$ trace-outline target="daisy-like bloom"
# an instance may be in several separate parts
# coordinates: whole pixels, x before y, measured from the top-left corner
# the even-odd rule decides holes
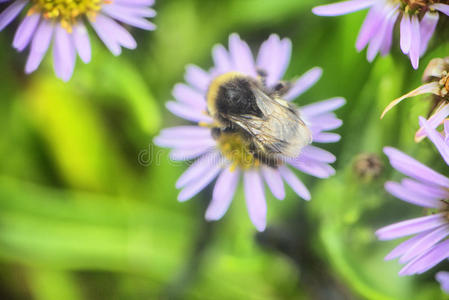
[[[400,19],[400,45],[402,52],[410,57],[413,68],[417,69],[419,64],[419,59],[425,52],[439,20],[439,11],[449,16],[449,5],[444,3],[448,1],[430,0],[349,0],[328,5],[318,6],[312,9],[314,14],[322,16],[333,16],[342,15],[368,8],[370,9],[360,31],[356,44],[357,51],[362,51],[368,44],[367,59],[371,62],[379,52],[383,55],[389,53],[392,44],[394,24]]]
[[[435,277],[436,279],[440,284],[441,288],[445,293],[449,294],[449,272],[448,272],[440,271],[442,272],[438,272]]]
[[[262,45],[255,61],[249,47],[237,34],[232,34],[229,39],[229,51],[221,45],[216,45],[213,49],[214,66],[210,71],[205,71],[196,66],[188,66],[185,78],[188,84],[177,84],[172,92],[176,100],[167,103],[167,108],[174,114],[182,118],[197,123],[192,126],[183,126],[165,129],[154,141],[159,146],[172,148],[170,155],[173,160],[196,160],[177,181],[176,187],[182,189],[178,197],[178,201],[187,201],[217,178],[210,203],[205,216],[207,220],[218,220],[225,214],[233,198],[240,178],[243,177],[245,196],[249,216],[252,222],[259,231],[263,231],[266,226],[267,205],[265,200],[264,183],[268,186],[274,196],[279,199],[285,198],[284,181],[301,197],[308,201],[311,197],[309,191],[292,170],[293,168],[319,178],[326,178],[334,174],[335,170],[329,164],[335,162],[335,155],[314,145],[306,145],[296,158],[287,158],[270,165],[258,158],[240,133],[224,130],[218,136],[214,127],[215,121],[208,112],[207,97],[209,86],[230,72],[235,72],[249,77],[267,90],[282,89],[281,98],[274,101],[282,101],[286,105],[308,89],[320,78],[322,72],[321,68],[314,68],[294,81],[287,83],[281,81],[290,60],[292,42],[288,39],[281,39],[276,35],[272,35]],[[299,108],[301,116],[311,133],[314,143],[336,143],[341,137],[336,133],[324,132],[340,127],[342,123],[332,112],[346,102],[343,98],[334,98],[329,100],[303,106]]]
[[[387,182],[385,188],[389,193],[402,200],[428,209],[429,215],[404,221],[379,229],[376,234],[380,240],[387,240],[412,236],[400,244],[385,257],[388,259],[399,258],[399,263],[407,263],[398,274],[403,275],[421,274],[449,257],[449,178],[435,171],[403,153],[393,148],[386,147],[384,151],[393,167],[408,177],[399,182]],[[449,121],[444,121],[444,133],[440,133],[430,126],[429,122],[420,116],[420,124],[441,155],[447,165],[449,162]]]
[[[449,57],[443,58],[438,58],[432,59],[424,71],[422,80],[424,84],[412,91],[394,100],[386,107],[381,116],[382,119],[386,113],[402,101],[408,98],[424,94],[433,94],[434,98],[434,110],[428,121],[430,127],[437,128],[446,119],[449,114]],[[425,129],[420,128],[415,135],[415,140],[419,141],[426,137]]]
[[[89,37],[85,23],[89,22],[109,50],[116,56],[121,53],[121,46],[132,50],[137,46],[136,42],[129,32],[118,22],[147,30],[154,30],[156,26],[145,18],[156,16],[154,11],[150,6],[154,5],[154,0],[14,0],[0,15],[0,32],[17,17],[22,11],[26,11],[26,15],[21,22],[14,36],[13,45],[19,52],[30,46],[30,51],[25,68],[26,73],[36,71],[53,40],[53,55],[54,69],[57,76],[67,82],[71,77],[74,69],[77,53],[83,62],[88,63],[91,59],[91,50]],[[10,2],[10,0],[0,0],[0,2]]]

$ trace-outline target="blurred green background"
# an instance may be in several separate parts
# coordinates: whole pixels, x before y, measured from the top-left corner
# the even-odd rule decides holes
[[[423,60],[419,71],[414,72],[407,58],[399,53],[396,42],[392,54],[369,64],[364,53],[356,53],[354,45],[359,28],[366,13],[362,12],[338,18],[323,18],[312,15],[311,8],[321,2],[309,0],[161,0],[156,3],[158,29],[154,33],[131,29],[139,45],[136,51],[126,51],[115,59],[92,33],[93,59],[87,66],[78,61],[73,78],[67,85],[55,78],[49,54],[39,70],[28,77],[23,72],[26,55],[16,53],[10,46],[16,26],[10,26],[0,34],[0,133],[0,299],[74,300],[89,299],[440,299],[444,297],[433,277],[437,268],[422,276],[398,277],[398,261],[385,262],[383,258],[399,241],[378,242],[373,234],[377,228],[410,217],[420,216],[423,212],[386,194],[383,188],[385,180],[402,178],[391,169],[382,154],[383,145],[395,146],[444,173],[447,169],[428,140],[416,146],[413,141],[418,115],[426,115],[430,105],[424,98],[404,103],[380,121],[380,113],[388,102],[420,84],[421,71],[432,57],[445,56],[449,49],[436,38]],[[210,189],[184,204],[177,203],[174,183],[186,166],[168,162],[167,150],[152,147],[151,141],[162,127],[185,123],[165,111],[164,102],[171,99],[171,88],[183,79],[185,65],[192,63],[207,69],[211,66],[211,48],[216,43],[227,44],[228,35],[235,31],[255,49],[273,32],[293,40],[292,61],[286,77],[290,79],[317,65],[324,69],[324,76],[311,90],[295,101],[299,105],[336,96],[345,96],[348,104],[336,113],[344,120],[341,142],[323,147],[337,155],[337,175],[325,181],[300,175],[312,192],[312,202],[306,203],[290,191],[284,201],[277,201],[268,193],[268,228],[259,234],[249,221],[241,190],[222,221],[212,223],[204,221],[204,211],[210,199]],[[360,178],[354,170],[354,162],[360,153],[377,153],[386,166],[377,179]],[[447,263],[437,269],[449,269]]]

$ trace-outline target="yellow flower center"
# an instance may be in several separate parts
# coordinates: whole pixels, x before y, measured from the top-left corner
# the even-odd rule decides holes
[[[108,4],[112,2],[112,0],[31,0],[34,5],[30,10],[28,14],[41,13],[46,18],[55,20],[61,23],[62,27],[71,32],[73,25],[79,20],[77,19],[83,15],[93,19],[103,4]]]
[[[418,14],[421,18],[423,14],[429,10],[429,6],[436,3],[442,3],[446,4],[449,2],[446,0],[399,0],[400,3],[403,10],[407,13],[412,14]]]
[[[232,162],[233,169],[234,168],[238,167],[245,170],[253,167],[257,167],[260,165],[260,161],[254,157],[249,148],[249,144],[240,134],[234,133],[223,133],[217,138],[218,146],[221,151],[222,155],[227,159]]]

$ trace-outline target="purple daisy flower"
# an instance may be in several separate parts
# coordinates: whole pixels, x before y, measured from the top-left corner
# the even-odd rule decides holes
[[[154,142],[159,146],[172,148],[170,156],[173,160],[196,160],[178,180],[176,187],[182,189],[178,197],[178,201],[187,201],[217,178],[213,191],[213,195],[205,216],[207,220],[218,220],[225,214],[232,200],[241,176],[243,179],[247,207],[250,219],[257,229],[261,231],[265,230],[267,209],[264,191],[265,182],[274,196],[279,199],[285,198],[284,181],[303,199],[310,200],[311,196],[308,190],[292,171],[291,167],[316,177],[326,178],[334,174],[335,170],[328,164],[335,162],[335,155],[314,145],[306,145],[297,157],[287,158],[274,167],[264,163],[251,152],[237,136],[228,140],[224,134],[217,138],[213,133],[214,119],[209,115],[206,97],[210,85],[221,75],[236,72],[250,77],[261,84],[268,90],[280,85],[285,87],[280,101],[291,101],[303,93],[318,81],[322,73],[321,68],[314,68],[291,83],[285,84],[281,80],[289,64],[291,53],[291,40],[282,39],[273,34],[262,45],[255,61],[249,47],[237,34],[232,34],[229,39],[229,51],[223,45],[216,45],[213,49],[214,67],[208,72],[196,66],[188,66],[185,78],[188,84],[177,84],[172,93],[177,101],[169,101],[166,106],[173,114],[198,124],[191,126],[181,126],[162,130]],[[310,132],[314,143],[331,143],[339,141],[340,135],[328,131],[340,127],[342,123],[332,112],[346,103],[343,98],[334,98],[329,100],[307,105],[299,108],[301,116]]]
[[[88,63],[91,59],[91,48],[87,29],[85,25],[86,21],[90,23],[100,38],[111,52],[116,56],[121,53],[121,46],[133,50],[136,46],[136,42],[129,32],[121,25],[117,21],[147,30],[154,30],[156,26],[145,18],[156,16],[156,12],[150,7],[154,4],[154,0],[81,0],[77,1],[67,0],[60,1],[52,0],[15,0],[0,14],[0,31],[13,21],[23,10],[27,10],[26,15],[19,25],[13,40],[13,47],[21,52],[30,45],[30,51],[25,68],[25,73],[31,73],[38,68],[52,41],[53,45],[54,68],[56,76],[67,82],[71,77],[75,66],[77,53],[83,62]],[[7,2],[11,0],[3,0],[0,2]]]
[[[436,279],[440,284],[441,288],[445,293],[449,294],[449,272],[448,272],[441,271],[437,273],[435,277]]]
[[[434,3],[440,1],[414,0],[349,0],[328,5],[318,6],[312,9],[314,14],[321,16],[332,16],[343,15],[367,8],[371,8],[370,9],[360,31],[356,44],[357,51],[360,51],[368,45],[367,58],[370,62],[375,58],[378,52],[385,56],[389,51],[392,43],[394,26],[397,20],[400,19],[400,45],[402,52],[410,57],[413,68],[417,69],[419,64],[419,59],[425,52],[439,20],[439,16],[438,11],[443,13],[449,16],[449,5],[441,3]]]
[[[397,170],[409,177],[404,179],[400,182],[387,182],[385,188],[390,193],[401,200],[432,210],[432,213],[426,216],[399,222],[380,229],[376,233],[379,239],[384,240],[394,239],[414,235],[399,245],[386,256],[386,260],[400,257],[398,262],[407,263],[398,274],[403,275],[420,274],[428,270],[443,260],[449,257],[449,219],[448,215],[449,205],[449,178],[433,170],[394,148],[387,147],[383,150],[389,158],[391,165]],[[420,124],[425,131],[428,137],[435,145],[445,162],[449,165],[449,121],[444,122],[444,133],[442,134],[435,130],[424,118],[420,117]]]

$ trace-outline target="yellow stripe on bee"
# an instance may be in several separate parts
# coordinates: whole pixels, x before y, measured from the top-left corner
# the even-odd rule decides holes
[[[237,72],[230,72],[220,75],[213,80],[209,86],[207,93],[207,105],[210,115],[213,116],[217,113],[215,104],[218,96],[219,91],[221,86],[234,79],[240,77],[245,77],[245,75],[241,73]]]

